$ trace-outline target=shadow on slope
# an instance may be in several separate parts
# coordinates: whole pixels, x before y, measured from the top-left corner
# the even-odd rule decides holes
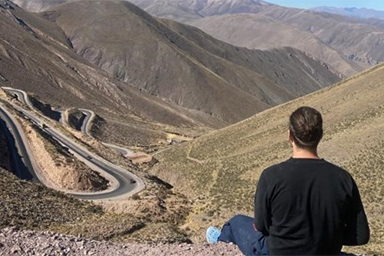
[[[199,134],[212,128],[223,127],[225,123],[212,116],[196,111],[191,111],[142,92],[140,90],[112,78],[98,67],[94,66],[72,51],[69,45],[64,45],[66,38],[64,34],[55,24],[24,11],[9,1],[1,1],[0,6],[0,31],[1,35],[0,44],[0,85],[22,89],[54,107],[68,108],[72,107],[92,109],[100,115],[105,117],[108,123],[111,119],[119,122],[119,129],[123,130],[127,127],[132,130],[145,131],[150,131],[151,139],[141,141],[145,144],[157,143],[160,139],[165,141],[167,134],[164,130],[174,130],[184,133]],[[129,144],[131,137],[125,135],[123,144]],[[18,20],[22,20],[28,25],[29,29],[21,26]],[[140,138],[134,139],[140,142]]]
[[[232,46],[216,40],[197,29],[184,25],[156,19],[137,7],[125,1],[78,1],[59,5],[42,14],[43,17],[55,22],[63,29],[70,40],[76,52],[92,63],[100,67],[115,77],[139,88],[144,91],[185,108],[207,114],[228,123],[237,122],[267,108],[324,87],[339,80],[337,76],[310,57],[296,50],[286,49],[269,52],[253,51]]]

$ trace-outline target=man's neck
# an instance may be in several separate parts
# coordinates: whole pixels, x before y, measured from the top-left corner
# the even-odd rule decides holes
[[[316,149],[312,150],[307,149],[303,149],[295,147],[293,149],[293,153],[292,157],[294,158],[298,158],[315,159],[319,159],[319,157]]]

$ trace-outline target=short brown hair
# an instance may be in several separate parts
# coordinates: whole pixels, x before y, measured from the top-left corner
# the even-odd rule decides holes
[[[313,149],[317,147],[323,135],[323,130],[322,126],[323,122],[321,114],[316,109],[309,107],[305,106],[299,108],[293,112],[290,116],[289,123],[289,129],[292,137],[296,145],[301,148],[306,148]]]

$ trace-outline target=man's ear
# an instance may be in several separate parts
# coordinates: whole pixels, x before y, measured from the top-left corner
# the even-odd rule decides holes
[[[290,143],[293,144],[294,142],[291,131],[288,129],[288,138]]]

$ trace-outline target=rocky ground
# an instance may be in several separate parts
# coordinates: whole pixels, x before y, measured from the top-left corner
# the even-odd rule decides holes
[[[50,136],[40,130],[28,122],[20,119],[21,123],[22,123],[29,141],[33,155],[40,167],[42,175],[44,176],[47,182],[51,187],[59,190],[76,191],[100,191],[106,189],[108,186],[108,181],[98,173],[72,155],[68,150]]]
[[[159,243],[166,242],[181,243],[190,241],[186,233],[178,228],[185,218],[188,211],[188,203],[185,198],[173,193],[162,185],[155,182],[147,182],[148,189],[129,199],[124,199],[121,206],[117,202],[110,206],[103,204],[103,208],[92,203],[80,200],[37,184],[19,179],[11,173],[0,168],[0,229],[15,226],[25,230],[44,231],[48,230],[63,234],[79,235],[91,239],[127,243]],[[121,209],[125,207],[133,210],[128,212]],[[120,211],[115,213],[114,207],[119,207]],[[8,255],[0,253],[0,255]]]
[[[40,185],[25,181],[19,179],[11,173],[0,168],[0,228],[11,226],[18,226],[27,228],[40,229],[46,228],[54,223],[59,224],[77,221],[79,222],[101,212],[101,208],[86,202],[82,202],[71,197],[66,196],[63,194],[46,188]]]
[[[222,243],[215,245],[211,245],[201,244],[197,245],[187,244],[115,244],[107,242],[100,242],[81,238],[74,236],[67,236],[49,232],[22,231],[16,228],[6,228],[0,231],[0,254],[3,255],[90,255],[101,255],[105,256],[126,255],[134,256],[151,255],[161,256],[170,255],[199,256],[216,256],[221,255],[234,256],[238,256],[242,255],[235,245]]]

